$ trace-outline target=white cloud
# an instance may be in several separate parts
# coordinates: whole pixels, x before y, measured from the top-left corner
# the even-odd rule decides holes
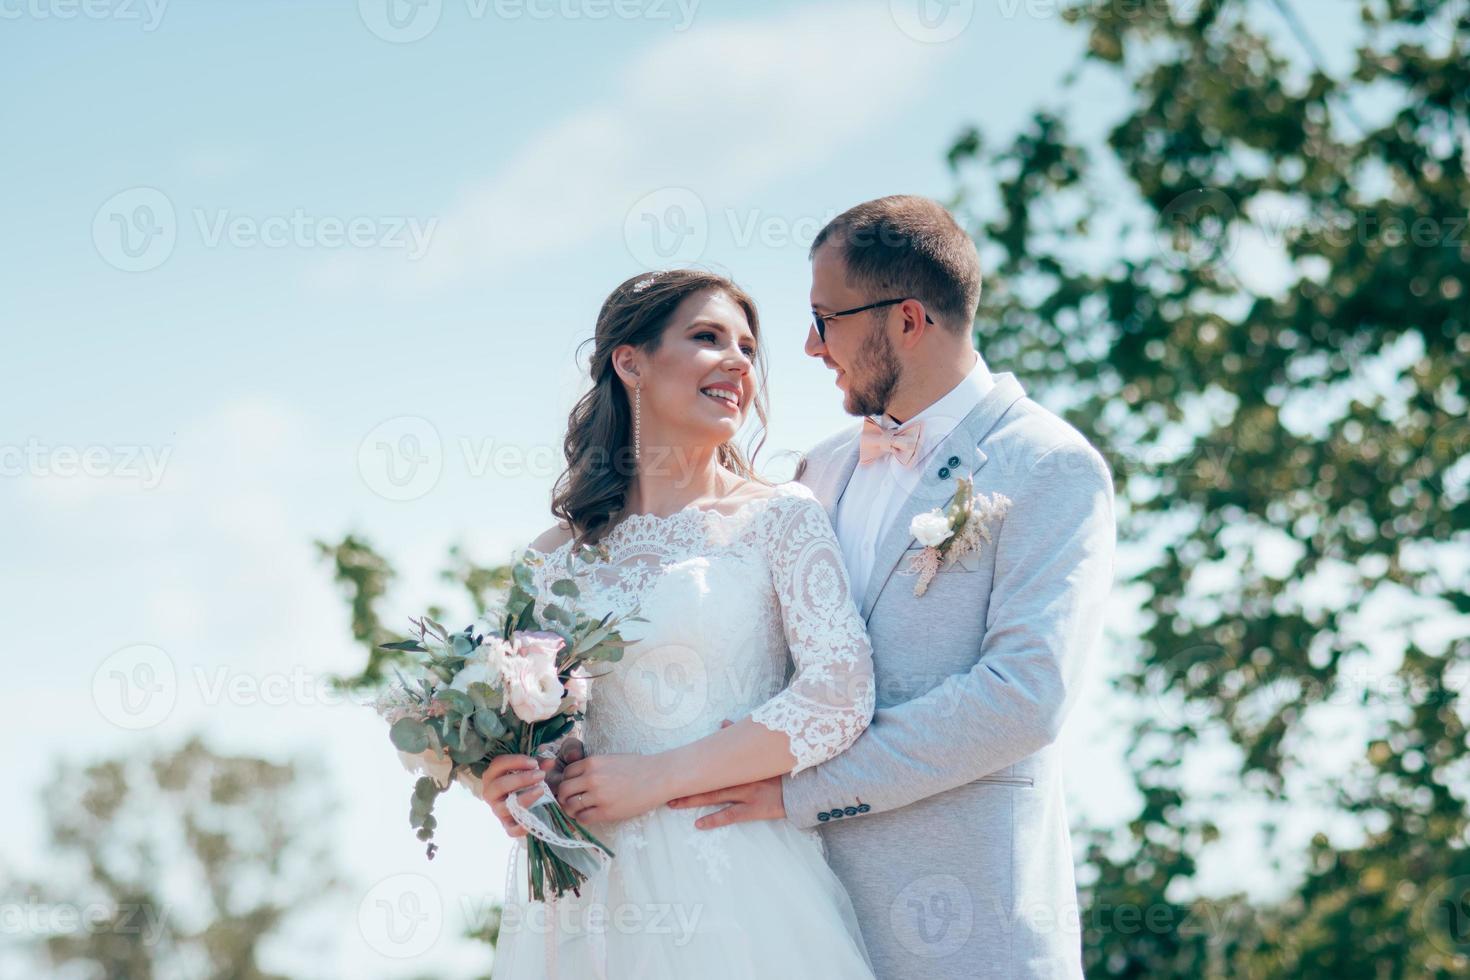
[[[922,94],[938,65],[953,49],[920,44],[902,34],[881,4],[807,7],[758,20],[706,23],[650,47],[618,78],[608,81],[609,98],[557,120],[530,137],[492,177],[467,187],[441,217],[427,256],[411,265],[377,256],[342,255],[315,272],[317,284],[338,288],[381,283],[422,288],[457,282],[477,272],[619,232],[631,206],[651,192],[666,187],[688,187],[711,201],[739,201],[779,176],[822,163],[888,115]]]

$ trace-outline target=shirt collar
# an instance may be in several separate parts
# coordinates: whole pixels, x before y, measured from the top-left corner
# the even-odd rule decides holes
[[[975,408],[994,386],[994,379],[980,354],[976,352],[975,363],[969,374],[947,393],[901,425],[884,414],[871,418],[888,432],[897,432],[917,422],[924,423],[921,444],[916,458],[922,459],[950,435],[959,424]]]

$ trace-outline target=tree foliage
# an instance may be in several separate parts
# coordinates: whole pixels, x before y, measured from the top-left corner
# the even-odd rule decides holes
[[[216,755],[195,738],[174,751],[147,757],[117,758],[82,767],[63,766],[45,792],[44,811],[55,861],[43,883],[30,885],[26,905],[37,911],[36,935],[56,975],[94,975],[135,980],[183,976],[236,980],[276,980],[261,963],[261,950],[291,919],[337,885],[321,836],[310,829],[321,816],[321,801],[299,782],[295,768],[255,758]]]
[[[1088,36],[1088,55],[1072,84],[1117,94],[1116,117],[1100,135],[1062,108],[1042,108],[1008,144],[991,150],[978,130],[963,133],[948,153],[990,275],[976,330],[982,351],[1044,390],[1113,459],[1125,540],[1151,559],[1130,581],[1144,598],[1136,667],[1116,681],[1145,707],[1128,752],[1142,804],[1125,835],[1097,834],[1087,851],[1086,956],[1093,976],[1462,976],[1470,967],[1470,908],[1464,682],[1470,662],[1466,554],[1470,552],[1470,428],[1465,419],[1470,361],[1470,5],[1432,0],[1372,0],[1360,8],[1362,42],[1339,75],[1320,68],[1312,39],[1286,2],[1212,2],[1086,4],[1067,15]],[[1342,815],[1356,831],[1316,833],[1289,896],[1272,904],[1201,894],[1199,863],[1219,842],[1219,804],[1249,797],[1263,812]],[[1223,736],[1234,760],[1217,796],[1196,787],[1201,743]],[[1151,927],[1124,928],[1119,911],[1165,910]]]

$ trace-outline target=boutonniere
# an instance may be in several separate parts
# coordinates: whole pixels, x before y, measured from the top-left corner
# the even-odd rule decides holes
[[[978,551],[981,544],[993,541],[991,525],[1003,517],[1012,501],[998,493],[988,495],[975,493],[972,477],[958,477],[956,492],[947,505],[916,515],[910,523],[910,533],[925,549],[911,560],[907,573],[919,575],[914,591],[915,597],[924,595],[935,574],[945,565],[969,553]]]

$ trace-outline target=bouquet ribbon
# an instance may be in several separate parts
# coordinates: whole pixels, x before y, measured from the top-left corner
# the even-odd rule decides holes
[[[539,797],[528,807],[521,804],[514,792],[506,797],[506,808],[519,825],[552,848],[556,854],[574,868],[591,879],[606,866],[609,859],[603,850],[589,841],[565,837],[559,833],[543,814],[543,808],[557,804],[549,788],[543,783]]]
[[[602,849],[588,841],[568,838],[558,832],[543,814],[545,808],[557,803],[550,790],[543,782],[540,795],[529,806],[521,805],[515,792],[506,797],[507,810],[521,827],[553,849],[558,856],[587,877],[586,885],[593,896],[602,893],[602,874],[610,859]],[[556,980],[558,952],[556,896],[553,891],[546,901],[548,924],[546,932],[545,956],[548,979]],[[606,977],[606,954],[604,940],[600,933],[593,932],[589,935],[595,977],[601,980]],[[519,856],[525,849],[523,845],[512,852],[508,870],[506,896],[511,896]]]

